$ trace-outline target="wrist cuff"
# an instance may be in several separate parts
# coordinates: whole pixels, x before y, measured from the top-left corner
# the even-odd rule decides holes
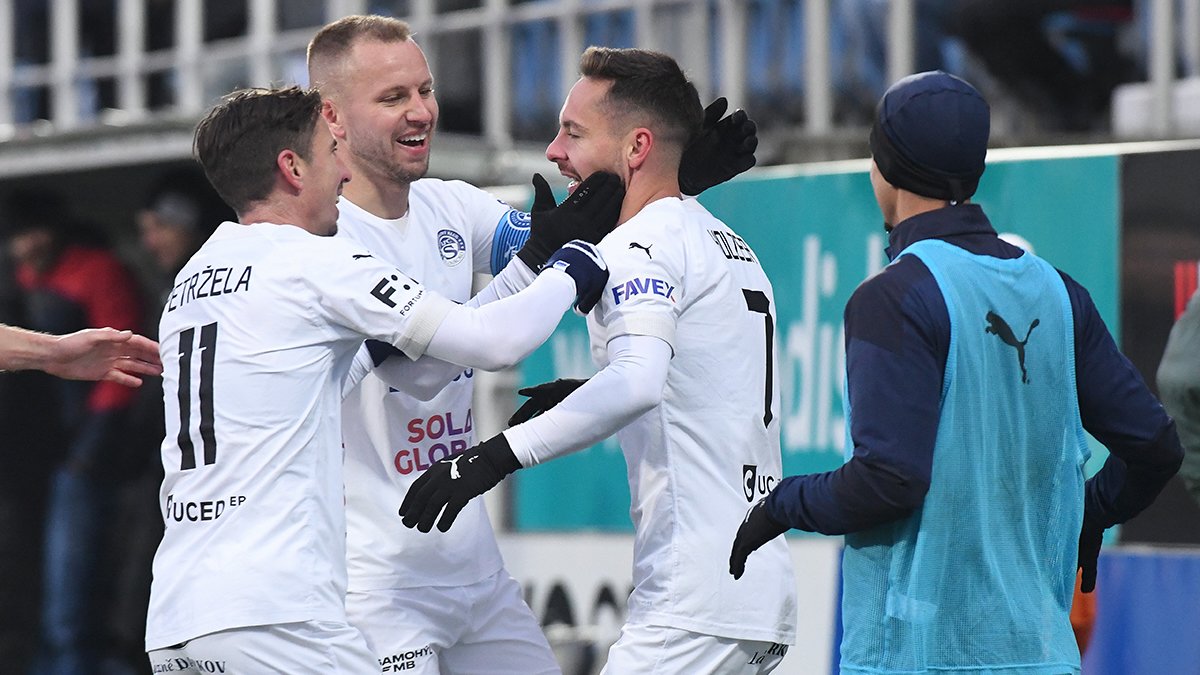
[[[480,447],[480,451],[493,465],[502,476],[506,476],[521,468],[521,464],[516,457],[503,433],[501,433],[483,442]]]

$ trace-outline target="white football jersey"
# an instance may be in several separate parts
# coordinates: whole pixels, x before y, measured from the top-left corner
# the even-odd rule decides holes
[[[344,493],[340,421],[342,380],[365,335],[384,340],[420,355],[450,304],[348,240],[317,236],[290,225],[223,223],[179,273],[159,324],[167,434],[161,448],[165,473],[160,502],[166,530],[155,557],[146,639],[147,650],[170,646],[204,634],[235,627],[307,621],[345,621],[344,596],[346,589]]]
[[[351,591],[437,586],[462,586],[484,580],[501,569],[503,564],[483,499],[470,500],[449,531],[423,533],[402,526],[397,510],[411,483],[434,462],[467,449],[475,443],[472,397],[474,372],[469,368],[428,402],[394,390],[371,373],[347,396],[343,409],[343,435],[346,453],[348,560]],[[503,221],[506,230],[528,227],[527,215],[513,210],[486,192],[461,181],[422,179],[411,184],[408,215],[396,220],[380,219],[344,199],[340,200],[339,234],[360,243],[425,286],[457,302],[469,300],[475,272],[491,273],[494,233]]]
[[[792,563],[782,536],[760,548],[740,581],[728,574],[728,553],[745,512],[778,482],[782,474],[779,428],[779,391],[774,342],[775,310],[772,286],[748,244],[693,199],[666,198],[655,201],[606,237],[599,246],[611,272],[608,288],[588,320],[594,360],[599,368],[606,366],[608,341],[622,335],[658,336],[674,349],[661,403],[616,434],[627,463],[635,537],[633,583],[628,619],[631,623],[668,626],[716,636],[794,644],[796,612]]]

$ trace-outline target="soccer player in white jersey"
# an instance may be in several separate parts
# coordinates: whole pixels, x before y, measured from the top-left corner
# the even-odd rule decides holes
[[[503,563],[482,499],[467,505],[456,529],[432,537],[403,528],[395,509],[411,482],[434,462],[460,453],[475,443],[472,408],[473,370],[465,370],[442,390],[411,395],[394,389],[379,375],[369,375],[348,396],[342,412],[346,456],[349,587],[347,609],[351,622],[363,631],[386,672],[537,675],[560,672],[544,634]],[[538,199],[532,215],[513,210],[488,193],[463,182],[425,178],[438,112],[433,78],[424,55],[403,21],[383,16],[349,16],[327,25],[313,38],[308,51],[309,78],[325,99],[324,113],[354,175],[339,203],[339,235],[356,240],[437,292],[457,301],[469,299],[474,273],[497,274],[501,269],[519,288],[563,241],[578,238],[596,242],[610,229],[555,205],[547,183],[535,176]],[[725,109],[723,99],[709,109],[706,130],[692,148],[686,180],[695,193],[741,172],[754,163],[754,125],[740,111],[718,122]]]
[[[359,631],[346,622],[344,603],[346,583],[345,520],[340,417],[343,381],[365,337],[383,340],[414,360],[427,353],[436,369],[448,362],[497,368],[521,359],[549,336],[563,310],[601,292],[608,273],[588,244],[571,243],[551,256],[544,272],[521,292],[479,308],[461,306],[433,292],[361,246],[329,236],[337,230],[337,195],[349,177],[321,111],[319,93],[293,88],[281,90],[247,90],[226,96],[198,125],[195,144],[199,161],[219,194],[236,210],[239,222],[224,222],[179,273],[160,322],[167,434],[161,449],[165,473],[160,502],[167,528],[155,558],[146,641],[155,672],[306,673],[377,673],[380,667]],[[619,181],[612,177],[614,203],[619,205]],[[608,194],[597,182],[593,194]]]
[[[776,667],[794,638],[796,614],[793,573],[787,547],[781,540],[736,583],[727,573],[724,551],[746,508],[781,477],[772,287],[749,244],[694,200],[682,199],[676,173],[684,143],[700,127],[702,114],[695,90],[669,56],[648,51],[589,48],[581,60],[582,77],[573,87],[561,111],[559,133],[546,152],[563,174],[578,182],[600,170],[618,174],[627,190],[618,227],[599,244],[611,271],[609,287],[588,321],[597,374],[559,401],[549,396],[540,402],[545,412],[465,451],[464,461],[436,463],[413,484],[400,507],[404,524],[424,532],[449,529],[463,505],[513,471],[577,450],[616,432],[628,465],[635,535],[633,582],[627,622],[609,653],[606,673],[765,673]]]

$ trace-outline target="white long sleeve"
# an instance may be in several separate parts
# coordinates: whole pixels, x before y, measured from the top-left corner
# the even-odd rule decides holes
[[[514,256],[512,260],[494,277],[490,283],[464,304],[474,307],[480,307],[492,302],[515,294],[532,284],[538,275],[519,258]]]
[[[566,273],[556,269],[546,269],[526,290],[476,308],[464,305],[456,305],[448,309],[423,353],[445,361],[486,370],[498,370],[509,367],[524,359],[546,340],[557,326],[563,314],[575,302],[576,292],[574,281]]]
[[[422,401],[430,400],[452,380],[462,374],[464,366],[425,355],[415,361],[404,357],[389,358],[377,367],[364,343],[356,355],[343,387],[343,397],[350,392],[369,372],[373,372],[388,385]],[[513,259],[487,286],[465,303],[465,306],[475,308],[515,294],[526,288],[536,279],[536,275],[519,259]]]
[[[638,335],[622,335],[608,342],[609,364],[549,411],[503,432],[518,460],[526,467],[591,446],[609,436],[659,404],[667,378],[672,352],[670,345],[657,337]]]

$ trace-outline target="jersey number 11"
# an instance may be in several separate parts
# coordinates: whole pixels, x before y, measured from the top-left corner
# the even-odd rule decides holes
[[[200,363],[199,371],[198,394],[200,417],[199,430],[203,446],[204,465],[212,465],[216,459],[216,442],[214,429],[213,376],[218,328],[217,323],[213,322],[200,327],[199,347]],[[179,369],[178,404],[180,415],[180,425],[177,442],[181,452],[181,470],[196,469],[196,451],[191,435],[191,398],[192,394],[191,367],[196,328],[192,327],[181,332],[179,342]]]

